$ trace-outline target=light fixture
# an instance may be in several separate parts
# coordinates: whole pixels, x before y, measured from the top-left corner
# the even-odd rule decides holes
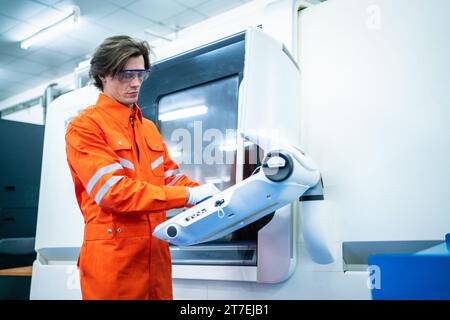
[[[204,105],[198,105],[200,106],[196,106],[184,108],[169,112],[160,114],[158,118],[161,122],[171,121],[174,120],[191,117],[199,115],[206,114],[208,111],[208,107]]]
[[[59,21],[40,30],[29,37],[21,41],[21,48],[27,49],[31,46],[36,44],[47,40],[54,37],[59,34],[61,34],[69,28],[75,26],[79,21],[80,11],[78,7],[72,6],[69,14]]]

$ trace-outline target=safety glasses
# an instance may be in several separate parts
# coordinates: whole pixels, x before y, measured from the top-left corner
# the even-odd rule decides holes
[[[147,79],[150,73],[150,69],[128,69],[120,71],[119,71],[117,75],[119,81],[123,83],[128,83],[130,82],[137,77],[138,78],[140,82],[142,82]]]

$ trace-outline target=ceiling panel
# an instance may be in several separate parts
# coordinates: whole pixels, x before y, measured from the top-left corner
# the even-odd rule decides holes
[[[39,63],[22,58],[23,59],[18,59],[2,67],[5,69],[14,71],[21,72],[28,74],[37,75],[47,69],[47,67],[40,63]]]
[[[71,29],[68,33],[69,39],[74,39],[75,41],[79,41],[98,45],[102,40],[117,33],[117,30],[111,28],[107,25],[100,25],[92,19],[84,18],[80,22],[80,26],[76,28]],[[89,34],[89,36],[85,35]]]
[[[59,68],[50,68],[40,74],[40,76],[41,76],[48,79],[49,80],[55,79],[63,76],[67,74],[71,71],[78,66],[79,60],[77,59],[73,59],[68,61],[63,64],[61,64]]]
[[[33,0],[42,4],[48,5],[52,5],[62,1],[63,0]]]
[[[164,24],[163,22],[155,22],[157,23],[153,23],[143,31],[147,31],[161,35],[166,35],[168,34],[176,31],[172,26]]]
[[[69,53],[73,57],[85,57],[94,50],[98,43],[91,42],[87,42],[87,41],[74,38],[71,35],[52,41],[45,46],[45,47],[58,52]],[[96,39],[96,36],[92,38]],[[84,60],[85,58],[81,59]]]
[[[7,92],[13,92],[15,93],[19,91],[19,89],[24,89],[24,86],[22,82],[13,81],[8,79],[4,79],[0,77],[0,90]]]
[[[53,24],[57,22],[61,19],[67,16],[67,12],[62,10],[48,7],[24,21],[11,28],[3,33],[5,37],[11,41],[21,41],[29,37],[34,34],[40,30]],[[2,10],[0,7],[0,12]]]
[[[71,11],[68,7],[62,9],[47,7],[46,9],[41,11],[35,15],[34,15],[26,20],[26,23],[30,25],[31,29],[28,36],[29,36],[44,28],[48,26],[56,23],[67,16]]]
[[[174,1],[146,0],[138,0],[138,1],[131,4],[132,5],[127,6],[127,10],[137,15],[150,19],[154,21],[161,21],[171,17],[179,14],[183,12],[186,8]]]
[[[8,91],[4,91],[0,89],[0,101],[6,99],[10,96],[10,92]]]
[[[223,12],[240,4],[244,1],[232,0],[0,0],[0,77],[1,81],[0,92],[0,101],[11,95],[24,91],[25,86],[29,89],[72,72],[79,62],[86,60],[91,56],[95,49],[105,38],[119,34],[126,34],[150,41],[161,38],[165,38],[176,30],[190,26],[216,14]],[[24,50],[20,46],[20,41],[26,38],[37,31],[55,22],[61,17],[65,16],[67,10],[73,5],[80,7],[81,15],[79,28],[71,30],[57,37]]]
[[[27,50],[22,49],[20,46],[20,42],[13,42],[9,40],[6,41],[1,43],[0,46],[0,55],[3,54],[11,55],[17,57],[15,58],[20,58],[25,57],[31,53],[37,50],[39,48],[33,47],[32,47]]]
[[[17,59],[17,57],[7,54],[0,53],[0,68],[4,65],[5,65]]]
[[[185,28],[201,21],[205,19],[207,16],[200,13],[196,11],[190,9],[186,9],[188,10],[184,11],[180,14],[167,19],[162,22],[167,25],[172,27],[172,29],[180,29]]]
[[[110,2],[118,6],[122,7],[126,7],[132,3],[138,1],[136,0],[107,0]]]
[[[20,82],[21,82],[29,78],[31,76],[23,72],[19,72],[19,71],[0,68],[0,78],[7,81]]]
[[[99,20],[98,24],[105,27],[109,27],[111,29],[116,31],[116,34],[135,34],[135,33],[148,28],[156,28],[155,23],[145,18],[136,15],[124,10],[120,10]],[[169,28],[164,28],[163,26],[163,30],[159,30],[160,33],[165,34],[172,32]],[[132,21],[132,23],[129,22]]]
[[[65,10],[70,7],[74,5],[79,6],[80,10],[82,16],[94,19],[100,19],[120,9],[120,7],[109,1],[105,0],[64,0],[54,5],[54,7],[60,9]]]
[[[225,1],[221,0],[210,0],[205,3],[199,5],[195,7],[195,11],[196,10],[210,17],[213,16],[217,15],[225,11],[227,11],[236,7],[243,4],[240,0],[229,0]]]
[[[15,42],[20,41],[27,38],[29,36],[38,30],[36,27],[26,22],[19,22],[7,30],[5,30],[2,34],[6,41],[11,42]],[[4,18],[0,17],[0,21]]]
[[[18,20],[25,21],[31,17],[44,10],[48,7],[33,1],[27,0],[0,0],[0,12],[4,15]]]
[[[9,90],[9,86],[14,86],[12,85],[17,84],[20,82],[9,80],[11,79],[4,78],[0,76],[0,90],[6,91],[7,86]]]
[[[201,4],[208,2],[208,0],[175,0],[177,3],[188,8],[193,8]]]
[[[10,29],[16,25],[20,23],[20,21],[8,17],[0,14],[0,33],[2,33]]]
[[[40,49],[32,53],[26,57],[28,60],[40,63],[49,68],[54,67],[58,67],[68,61],[73,59],[75,57],[71,55],[46,48],[40,48]]]
[[[77,66],[78,62],[75,60],[71,60],[61,65],[59,68],[50,68],[45,71],[41,72],[38,76],[31,77],[21,82],[26,86],[30,88],[43,85],[52,82],[52,80],[59,78],[66,75],[72,71]]]
[[[52,79],[55,79],[55,75],[49,75],[45,73],[41,73],[38,77],[28,77],[26,80],[22,81],[22,83],[25,87],[32,88],[39,86],[44,85],[47,83],[51,82]],[[58,76],[57,74],[56,77]]]
[[[20,83],[16,83],[14,84],[10,83],[9,86],[8,90],[9,96],[13,95],[17,95],[24,92],[29,90],[36,86],[31,86],[26,84]]]

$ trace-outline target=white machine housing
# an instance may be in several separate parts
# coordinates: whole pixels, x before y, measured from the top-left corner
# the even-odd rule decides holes
[[[76,200],[73,184],[66,158],[65,147],[65,131],[68,123],[85,107],[94,104],[98,96],[99,91],[93,87],[86,87],[65,94],[57,98],[48,106],[44,142],[36,235],[35,248],[38,257],[33,264],[30,299],[81,299],[81,295],[78,270],[76,265],[83,237],[84,221]]]
[[[320,182],[320,174],[317,167],[311,159],[300,151],[290,147],[289,150],[278,150],[269,152],[264,161],[261,169],[257,173],[235,185],[213,196],[156,227],[153,235],[170,243],[181,246],[187,246],[218,239],[263,217],[278,209],[295,201],[309,189]]]

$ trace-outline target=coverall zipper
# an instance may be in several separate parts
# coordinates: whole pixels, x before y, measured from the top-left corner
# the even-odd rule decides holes
[[[135,145],[137,152],[138,162],[140,158],[140,153],[139,148],[137,144],[135,132],[134,125],[134,121],[133,114],[134,113],[130,114],[130,121],[133,131],[133,136]]]

